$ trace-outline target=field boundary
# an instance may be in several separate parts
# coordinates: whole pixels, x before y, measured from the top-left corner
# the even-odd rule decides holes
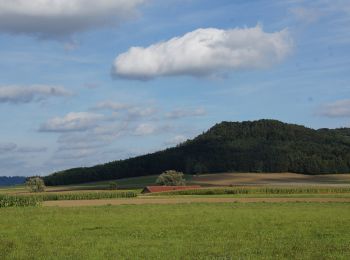
[[[53,207],[68,207],[91,206],[121,205],[136,205],[159,204],[177,204],[200,203],[275,203],[298,202],[323,203],[335,202],[342,203],[350,203],[350,198],[146,198],[136,198],[134,199],[116,199],[96,200],[92,200],[56,201],[47,201],[43,202],[43,206]]]

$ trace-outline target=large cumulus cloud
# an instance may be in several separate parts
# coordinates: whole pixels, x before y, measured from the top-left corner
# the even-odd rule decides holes
[[[253,69],[269,67],[282,61],[291,51],[293,44],[289,33],[287,29],[271,33],[263,31],[262,26],[258,25],[256,27],[248,28],[240,28],[225,30],[212,28],[200,29],[190,32],[181,37],[176,37],[164,42],[157,43],[145,48],[143,47],[134,47],[116,57],[113,68],[113,74],[118,77],[132,79],[137,79],[146,80],[161,76],[188,75],[198,77],[214,75],[218,73],[243,69]]]

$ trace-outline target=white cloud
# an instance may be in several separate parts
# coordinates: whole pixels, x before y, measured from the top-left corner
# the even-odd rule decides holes
[[[210,76],[224,72],[242,69],[253,69],[269,67],[282,61],[291,51],[293,44],[291,38],[287,29],[272,33],[264,32],[261,26],[257,25],[256,27],[250,28],[239,28],[226,30],[222,30],[213,28],[199,29],[186,34],[181,37],[176,37],[164,42],[157,43],[146,48],[140,47],[132,47],[126,52],[121,54],[115,59],[113,67],[113,73],[116,77],[132,79],[146,80],[161,76],[188,75],[197,77]]]
[[[191,110],[189,109],[178,109],[166,114],[166,118],[171,119],[178,119],[186,117],[189,117],[202,116],[206,115],[206,111],[202,108],[199,108]]]
[[[90,109],[95,110],[111,110],[111,111],[123,113],[124,116],[126,116],[128,120],[134,120],[142,118],[149,117],[154,115],[158,112],[156,108],[149,106],[142,106],[117,102],[106,100],[108,101],[103,101],[98,103],[93,107]]]
[[[128,118],[131,119],[135,119],[147,117],[155,115],[158,112],[157,109],[156,109],[152,107],[134,107],[128,110]]]
[[[64,152],[60,151],[57,151],[55,154],[55,159],[62,160],[72,160],[85,158],[93,155],[96,154],[96,150],[92,149],[78,149],[74,150],[65,150]]]
[[[17,175],[20,176],[26,176],[30,175],[39,174],[40,172],[38,165],[40,162],[40,153],[43,153],[47,151],[47,148],[43,147],[29,146],[21,146],[11,142],[6,142],[4,143],[0,143],[0,175],[4,175],[13,176]]]
[[[127,104],[110,101],[104,101],[97,103],[93,108],[93,109],[100,110],[105,110],[103,109],[117,111],[128,109],[132,107],[131,105]]]
[[[33,154],[45,152],[47,151],[47,148],[45,147],[32,147],[24,146],[26,147],[21,147],[16,150],[17,153],[26,154]]]
[[[21,147],[14,143],[0,143],[0,151],[0,155],[2,155],[1,153],[6,153],[4,154],[9,155],[9,153],[14,154],[26,154],[39,153],[47,151],[47,148],[45,147],[26,146],[23,146]]]
[[[35,35],[44,38],[61,38],[74,33],[110,24],[118,24],[135,16],[136,8],[146,0],[53,0],[0,0],[0,31],[11,33],[21,33]]]
[[[55,117],[49,120],[40,127],[39,131],[46,132],[64,132],[81,131],[85,131],[94,127],[98,124],[98,122],[105,119],[105,116],[100,114],[85,112],[72,112],[63,117]]]
[[[17,145],[13,143],[0,143],[0,153],[6,153],[10,152],[15,151],[15,150],[17,147]]]
[[[130,132],[126,134],[132,133],[135,135],[139,136],[154,135],[158,135],[171,132],[172,130],[172,126],[167,124],[159,124],[152,122],[148,122],[144,123],[141,123],[136,125],[132,125],[129,129]]]
[[[350,99],[345,99],[343,100],[339,100],[332,103],[326,104],[321,106],[317,114],[324,116],[333,118],[338,117],[350,117]]]
[[[186,136],[182,135],[176,135],[166,142],[164,143],[167,145],[175,145],[185,142],[188,138]]]
[[[52,97],[60,97],[69,96],[73,93],[69,91],[62,87],[57,86],[37,85],[33,85],[31,86],[6,86],[0,87],[0,103],[28,103],[33,101],[35,102]]]
[[[79,48],[79,43],[76,41],[69,41],[65,43],[64,46],[64,50],[67,51],[73,51]]]
[[[157,129],[158,128],[154,125],[149,123],[143,123],[139,125],[138,125],[135,130],[135,135],[150,135],[155,133]]]
[[[295,16],[297,20],[308,23],[313,23],[319,20],[319,19],[323,14],[321,11],[321,10],[314,8],[298,7],[294,7],[289,9],[291,13]]]

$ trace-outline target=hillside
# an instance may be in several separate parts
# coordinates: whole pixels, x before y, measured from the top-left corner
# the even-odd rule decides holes
[[[182,171],[188,174],[224,172],[289,172],[309,174],[342,173],[350,172],[350,129],[322,129],[316,130],[297,125],[284,123],[274,120],[258,120],[260,121],[232,122],[224,122],[217,124],[206,132],[173,148],[125,160],[116,161],[87,168],[77,168],[55,173],[44,178],[47,185],[60,185],[141,176],[160,174],[164,170],[173,169]]]
[[[0,186],[10,186],[19,184],[23,184],[25,182],[26,178],[27,177],[20,177],[16,176],[12,177],[0,176]]]

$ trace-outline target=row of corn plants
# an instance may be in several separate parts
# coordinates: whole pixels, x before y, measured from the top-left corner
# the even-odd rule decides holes
[[[188,190],[183,190],[167,192],[158,193],[158,195],[214,195],[237,194],[327,194],[346,193],[350,193],[350,188],[342,187],[298,187],[294,188],[282,187],[266,187],[262,188],[256,187],[231,187],[227,188],[207,188]]]
[[[33,196],[25,196],[5,195],[0,195],[0,208],[11,207],[23,207],[34,206],[38,206],[40,205],[42,201],[39,197]]]
[[[30,195],[39,198],[43,201],[47,201],[66,200],[90,200],[103,199],[124,198],[133,198],[137,196],[137,193],[132,191],[127,191],[123,192],[117,191],[119,192],[86,192],[64,193],[45,193],[34,195]]]
[[[86,192],[64,193],[47,193],[24,195],[0,195],[0,208],[9,207],[17,207],[36,206],[40,205],[44,201],[70,200],[91,200],[102,199],[125,198],[133,198],[137,196],[137,192],[129,191],[121,192]]]

